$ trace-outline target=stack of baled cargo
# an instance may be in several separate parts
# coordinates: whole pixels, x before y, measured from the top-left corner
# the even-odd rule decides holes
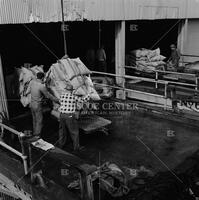
[[[53,64],[45,75],[45,84],[49,91],[50,92],[59,99],[61,94],[66,91],[66,85],[69,81],[73,86],[74,90],[74,94],[81,96],[85,95],[89,92],[92,100],[101,100],[98,94],[94,88],[94,86],[90,77],[91,71],[83,64],[79,58],[73,59],[65,58],[58,61],[57,63]],[[19,90],[21,101],[24,107],[28,106],[30,104],[31,100],[30,87],[32,80],[36,79],[37,72],[44,72],[43,66],[33,66],[35,67],[28,68],[22,67],[18,69],[19,77]],[[57,109],[59,105],[54,104],[54,108]]]
[[[167,64],[163,61],[167,58],[161,55],[160,54],[160,49],[158,48],[154,50],[151,50],[142,48],[142,49],[135,50],[131,52],[131,54],[135,59],[135,65],[137,69],[138,70],[144,72],[151,73],[155,70],[164,70],[164,66]]]
[[[81,95],[85,95],[88,93],[92,94],[91,95],[91,99],[96,100],[100,100],[100,98],[94,87],[90,77],[91,71],[83,64],[79,58],[74,59],[66,58],[60,60],[56,63],[51,66],[49,70],[46,74],[46,84],[47,86],[57,98],[60,98],[60,96],[64,91],[65,93],[65,89],[67,82],[70,82],[73,86],[74,90],[74,94],[81,96]]]
[[[31,100],[30,86],[32,81],[32,80],[36,79],[36,74],[39,72],[44,72],[43,67],[43,65],[37,66],[31,67],[25,68],[27,67],[16,68],[17,72],[18,72],[19,80],[19,90],[20,100],[23,106],[26,107],[30,104]]]
[[[66,88],[67,82],[70,82],[73,86],[74,92],[72,93],[78,96],[83,96],[89,93],[92,100],[100,100],[100,98],[98,94],[94,88],[94,86],[90,77],[91,71],[83,64],[79,58],[73,59],[67,58],[65,58],[60,60],[56,63],[51,66],[49,70],[46,74],[46,84],[49,89],[58,99],[62,93],[66,92]],[[54,103],[53,110],[51,113],[53,115],[58,119],[60,114],[58,110],[59,105]],[[79,105],[80,109],[83,106]]]

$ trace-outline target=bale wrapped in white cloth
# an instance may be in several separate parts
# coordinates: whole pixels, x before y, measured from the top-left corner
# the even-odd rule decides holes
[[[141,48],[142,49],[135,50],[130,53],[135,56],[135,65],[139,71],[151,73],[155,70],[162,69],[164,69],[164,66],[167,64],[163,61],[167,58],[161,55],[160,54],[160,49],[158,48],[154,50],[152,50]]]
[[[39,72],[44,72],[43,69],[43,65],[39,65],[41,66],[36,66],[29,68],[22,67],[18,69],[19,77],[19,90],[20,100],[23,106],[26,107],[28,106],[31,100],[30,87],[31,81],[36,78],[36,74]]]
[[[46,83],[47,87],[51,90],[56,97],[59,98],[62,93],[66,91],[65,89],[67,82],[69,82],[73,85],[74,91],[75,89],[74,94],[79,95],[86,95],[88,92],[90,95],[92,100],[100,100],[100,98],[98,94],[94,88],[92,81],[90,77],[91,71],[83,64],[79,58],[74,59],[66,58],[67,59],[62,59],[58,62],[57,63],[52,65],[46,75]]]
[[[73,59],[66,58],[58,61],[57,63],[53,64],[45,75],[45,82],[46,86],[52,93],[55,96],[59,99],[61,94],[66,91],[65,89],[67,81],[68,82],[69,82],[73,85],[74,91],[75,89],[74,94],[79,95],[86,95],[88,92],[90,95],[92,100],[100,100],[100,98],[98,94],[94,88],[92,81],[90,77],[91,71],[83,64],[79,58]],[[28,106],[29,105],[31,101],[30,86],[32,80],[36,78],[37,71],[38,72],[44,72],[43,67],[44,66],[35,66],[31,68],[26,68],[22,67],[19,70],[19,78],[20,86],[19,90],[21,99],[20,100],[24,107]]]

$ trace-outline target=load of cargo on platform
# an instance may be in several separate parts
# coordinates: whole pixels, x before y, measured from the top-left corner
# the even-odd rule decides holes
[[[36,74],[39,72],[44,72],[43,67],[43,65],[35,65],[37,66],[29,67],[25,67],[17,68],[18,75],[19,77],[19,90],[20,100],[23,106],[26,107],[30,104],[31,100],[30,87],[32,79],[33,81],[36,77]]]
[[[130,65],[136,67],[137,70],[140,71],[144,72],[151,73],[155,70],[165,70],[165,68],[166,62],[163,61],[167,58],[160,54],[160,49],[158,48],[154,50],[144,49],[146,48],[141,48],[136,50],[131,51],[128,59]]]

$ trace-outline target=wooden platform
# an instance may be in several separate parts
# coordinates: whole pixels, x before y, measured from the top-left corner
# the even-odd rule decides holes
[[[111,121],[99,116],[92,114],[89,114],[85,115],[80,115],[79,120],[79,128],[85,132],[83,133],[93,133],[91,132],[96,131],[102,129],[103,129],[112,123],[111,122]],[[51,113],[52,116],[57,120],[59,120],[59,115],[60,115],[58,111],[54,111],[54,109]]]
[[[26,140],[26,142],[29,146],[29,157],[31,161],[31,166],[32,168],[31,173],[31,177],[33,177],[35,173],[41,170],[43,175],[49,180],[53,180],[57,184],[65,188],[65,190],[68,194],[66,195],[67,199],[76,200],[81,196],[83,200],[93,200],[93,191],[91,178],[91,174],[97,170],[97,166],[88,164],[78,157],[74,155],[60,149],[56,147],[47,151],[41,149],[32,145],[31,140]],[[77,181],[77,177],[79,177],[80,183],[80,190],[74,191],[67,188],[72,182]]]
[[[101,130],[100,129],[105,127],[111,124],[111,121],[96,115],[87,115],[89,116],[84,116],[80,118],[79,122],[79,126],[81,130],[82,129],[85,133],[90,133],[97,130]]]

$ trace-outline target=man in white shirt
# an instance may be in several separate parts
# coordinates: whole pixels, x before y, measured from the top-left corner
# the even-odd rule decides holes
[[[43,82],[44,77],[44,73],[43,72],[39,72],[38,74],[37,72],[37,78],[34,80],[32,80],[30,88],[31,96],[31,101],[30,106],[32,114],[33,122],[33,134],[34,136],[39,138],[40,136],[43,124],[43,110],[42,105],[45,97],[57,103],[59,103],[59,99],[58,99],[48,92],[48,91]]]

